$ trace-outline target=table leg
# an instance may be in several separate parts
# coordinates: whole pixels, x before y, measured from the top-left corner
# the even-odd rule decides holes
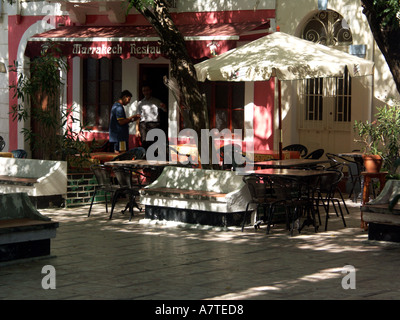
[[[380,182],[380,193],[384,187],[386,181],[385,179],[387,172],[381,172],[379,173],[370,174],[368,173],[362,173],[362,174],[364,178],[363,195],[362,200],[362,205],[365,205],[368,201],[369,203],[369,188],[371,181],[372,178],[378,178]],[[366,231],[368,230],[368,225],[363,219],[363,212],[361,212],[361,228]]]
[[[367,175],[364,178],[363,194],[362,199],[362,205],[363,205],[369,201],[369,186],[371,181],[371,177]],[[363,213],[361,210],[361,228],[366,231],[368,228],[367,224],[363,219]]]

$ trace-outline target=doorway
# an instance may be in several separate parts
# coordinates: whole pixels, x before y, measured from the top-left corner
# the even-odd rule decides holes
[[[152,89],[152,93],[153,97],[157,98],[166,105],[167,109],[167,113],[161,113],[160,119],[161,129],[164,131],[168,142],[168,105],[169,91],[163,80],[164,76],[168,77],[169,73],[169,64],[140,64],[139,69],[139,86],[138,90],[139,94],[139,100],[143,99],[142,88],[143,83],[149,83]]]

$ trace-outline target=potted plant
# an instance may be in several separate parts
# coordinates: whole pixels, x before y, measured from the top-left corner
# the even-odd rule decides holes
[[[372,172],[380,172],[380,167],[373,169],[368,168],[370,159],[374,159],[374,161],[381,165],[391,175],[395,174],[398,166],[398,161],[400,150],[400,105],[397,103],[393,103],[377,108],[376,118],[373,122],[365,121],[355,121],[354,125],[354,129],[361,139],[355,141],[364,143],[364,153],[363,157],[365,166],[367,171],[372,170]]]
[[[17,81],[9,86],[10,91],[14,93],[13,98],[17,98],[16,103],[11,106],[12,110],[13,120],[25,121],[31,125],[23,128],[22,132],[32,152],[32,157],[48,160],[59,160],[57,153],[62,143],[60,136],[63,130],[62,111],[63,109],[60,100],[60,92],[62,91],[64,84],[61,74],[68,72],[68,66],[64,59],[58,55],[56,48],[50,43],[48,49],[29,63],[29,72],[27,72],[14,60],[14,64],[9,66],[9,71],[17,74]]]

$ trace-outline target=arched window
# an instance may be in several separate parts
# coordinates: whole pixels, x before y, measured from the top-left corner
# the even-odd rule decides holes
[[[347,45],[352,44],[352,34],[348,25],[345,19],[338,13],[332,10],[322,10],[324,11],[319,11],[308,20],[304,26],[302,32],[301,36],[302,38],[310,41],[328,46],[334,46]]]
[[[303,88],[304,100],[304,111],[301,123],[302,128],[308,122],[314,122],[313,127],[315,127],[315,122],[321,122],[321,126],[328,121],[334,124],[345,123],[350,123],[351,119],[351,78],[347,70],[345,70],[343,77],[334,79],[327,79],[321,78],[304,80]],[[301,38],[324,45],[332,47],[342,47],[352,44],[352,33],[345,19],[338,13],[332,10],[321,10],[316,13],[307,20],[304,24],[301,33]],[[334,103],[326,106],[325,96],[334,97]],[[328,115],[332,115],[332,119],[323,119]]]

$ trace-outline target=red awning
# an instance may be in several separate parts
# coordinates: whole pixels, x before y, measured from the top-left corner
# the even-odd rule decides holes
[[[38,56],[48,45],[49,41],[55,43],[63,56],[71,57],[78,56],[84,58],[108,58],[119,57],[125,59],[132,57],[140,58],[149,57],[154,59],[163,55],[160,48],[159,38],[152,26],[66,26],[38,34],[29,39],[25,54],[29,57]],[[197,24],[191,25],[183,25],[177,26],[184,37],[189,52],[192,58],[199,59],[212,56],[214,52],[219,54],[236,47],[237,41],[254,34],[262,36],[268,31],[269,26],[269,22],[256,22],[201,25]]]

